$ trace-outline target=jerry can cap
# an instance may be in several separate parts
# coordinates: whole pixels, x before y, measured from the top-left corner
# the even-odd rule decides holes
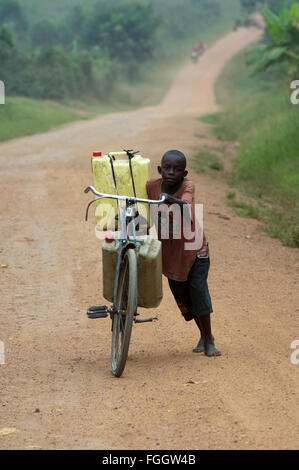
[[[114,234],[112,232],[108,232],[105,237],[105,241],[109,243],[113,242],[114,240]]]
[[[93,154],[93,156],[102,156],[102,152],[98,151],[94,151]]]

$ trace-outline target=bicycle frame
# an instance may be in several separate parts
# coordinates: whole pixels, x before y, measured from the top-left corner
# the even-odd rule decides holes
[[[129,247],[136,249],[136,228],[134,223],[130,224],[135,218],[138,212],[135,203],[162,204],[165,200],[165,195],[159,200],[153,200],[134,197],[100,193],[92,186],[87,186],[84,191],[86,193],[91,192],[98,197],[88,204],[86,212],[86,221],[87,219],[90,205],[99,200],[104,198],[115,199],[119,201],[124,201],[126,205],[121,218],[121,232],[119,242],[118,258],[116,270],[116,274],[114,288],[113,306],[109,313],[115,312],[116,299],[121,261],[126,249]],[[129,237],[127,227],[131,224],[133,233],[133,244]]]

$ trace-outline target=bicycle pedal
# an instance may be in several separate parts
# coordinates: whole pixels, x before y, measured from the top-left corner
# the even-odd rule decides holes
[[[104,318],[108,317],[108,313],[103,311],[104,312],[97,312],[91,313],[87,312],[87,315],[89,319]]]
[[[109,308],[105,305],[101,306],[92,306],[88,307],[88,312],[91,312],[104,311],[102,310],[107,311],[108,309]]]
[[[89,307],[87,311],[87,315],[90,319],[101,318],[106,318],[108,315],[108,307],[106,306],[91,306],[93,307]]]
[[[134,320],[136,324],[137,323],[142,323],[151,322],[155,320],[159,320],[158,319],[157,317],[150,317],[152,318],[136,319]]]

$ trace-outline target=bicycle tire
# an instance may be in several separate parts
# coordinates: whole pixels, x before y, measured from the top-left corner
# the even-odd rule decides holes
[[[137,257],[134,249],[128,248],[121,263],[120,269],[116,303],[116,311],[113,315],[112,320],[112,333],[111,360],[112,372],[115,377],[120,377],[124,370],[128,354],[132,328],[134,316],[137,308]]]

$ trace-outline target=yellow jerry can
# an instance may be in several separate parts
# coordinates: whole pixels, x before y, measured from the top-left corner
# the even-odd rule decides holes
[[[112,194],[125,195],[134,197],[134,192],[128,156],[126,152],[111,152],[107,155],[100,155],[100,152],[95,152],[92,161],[93,185],[98,192]],[[95,213],[97,228],[100,230],[116,230],[118,226],[115,216],[118,215],[118,201],[104,198],[95,203]],[[136,195],[139,198],[148,198],[146,190],[146,182],[151,178],[150,165],[150,160],[139,155],[135,155],[131,160],[132,172],[134,180]],[[138,203],[137,206],[139,214],[147,219],[147,226],[150,227],[150,209],[148,204],[144,204]]]
[[[162,253],[161,242],[155,239],[150,235],[137,237],[136,242],[136,248],[138,264],[138,306],[148,308],[154,308],[159,305],[163,297],[162,282]],[[103,297],[108,301],[113,302],[114,291],[114,287],[118,257],[119,242],[120,232],[114,232],[112,239],[104,240],[102,246],[103,291]]]

